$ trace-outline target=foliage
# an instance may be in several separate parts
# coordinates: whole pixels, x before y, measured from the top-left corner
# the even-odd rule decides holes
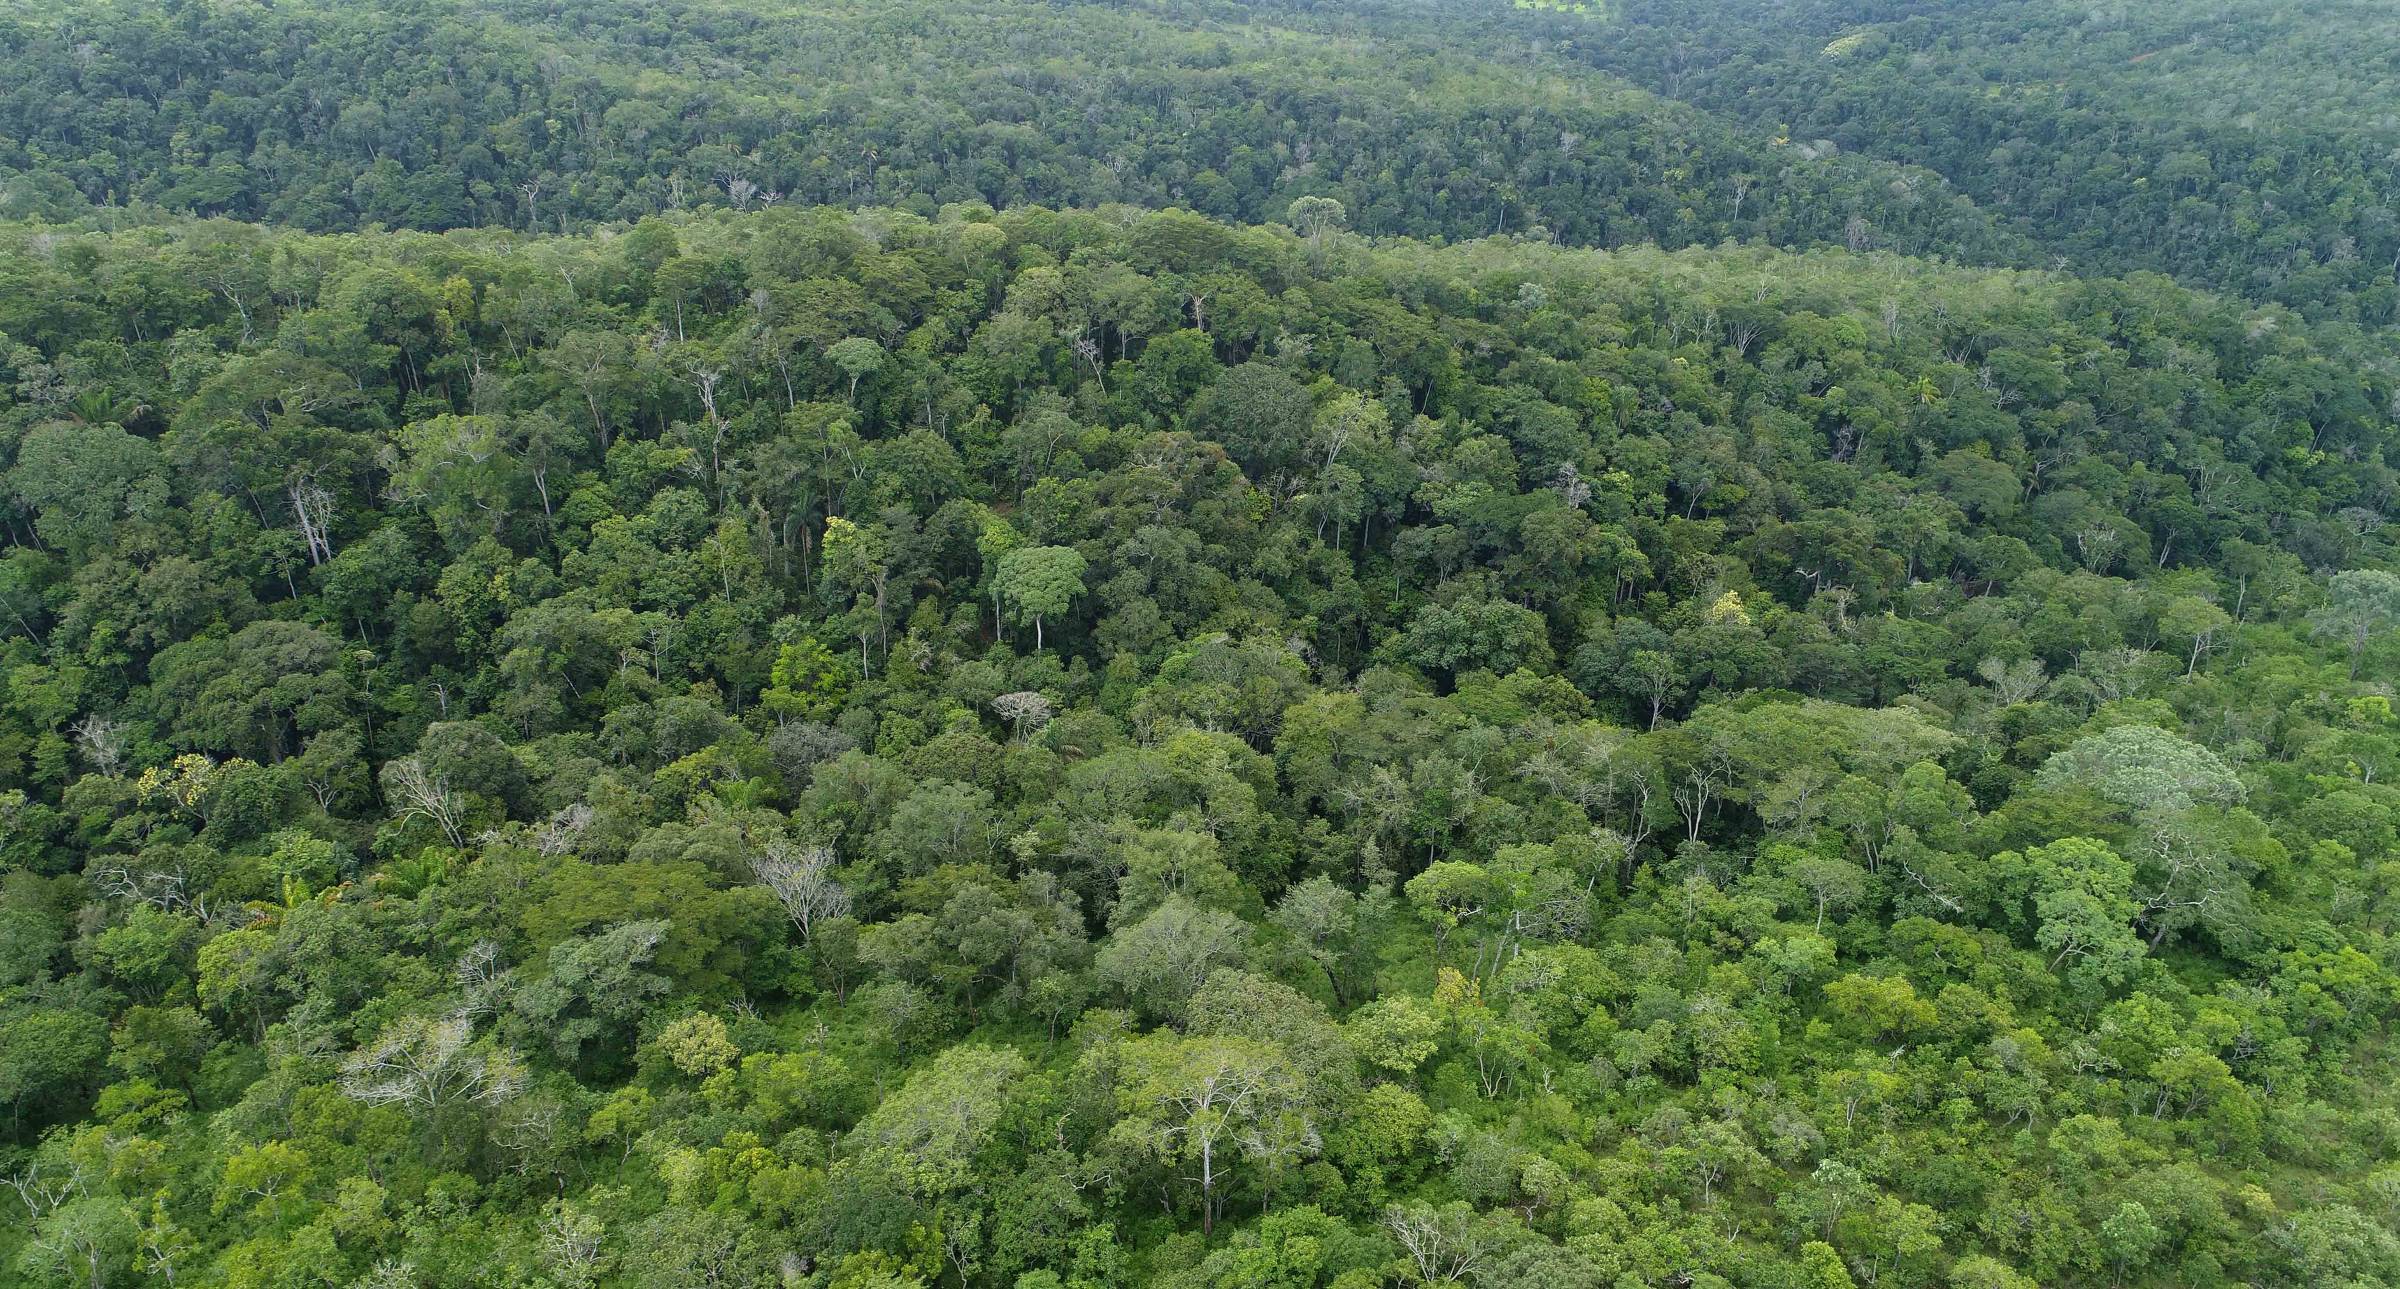
[[[1634,0],[1579,14],[1530,5],[622,7],[22,6],[1,19],[4,199],[64,221],[0,226],[0,1265],[26,1283],[1023,1286],[2374,1284],[2400,1277],[2391,1055],[2400,750],[2393,718],[2394,370],[2365,253],[2391,254],[2362,190],[2385,166],[2364,96],[2254,129],[2199,111],[2174,77],[2101,65],[2167,26],[2195,43],[2150,61],[2284,82],[2234,49],[2282,11],[2237,4],[2221,41],[2144,3],[2109,16],[2024,5],[2025,45],[1931,66],[2003,22],[1989,6],[1717,4],[1718,30]],[[1813,160],[1701,110],[1822,122],[1861,157]],[[2004,71],[2068,53],[2083,96],[2044,107]],[[1695,106],[1566,74],[1599,62]],[[2110,151],[2035,127],[2101,121]],[[1889,160],[1937,165],[1982,207]]]

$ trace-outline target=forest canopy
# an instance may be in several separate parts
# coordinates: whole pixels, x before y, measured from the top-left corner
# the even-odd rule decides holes
[[[2177,200],[2173,237],[2084,197],[2035,208],[1963,151],[1910,144],[1889,120],[1805,162],[1778,121],[1818,75],[1865,105],[1892,82],[1960,114],[2004,106],[1910,52],[2021,26],[2021,59],[2085,79],[2077,109],[2200,132],[2228,149],[2380,129],[2357,101],[2263,126],[2190,110],[2117,54],[2172,26],[2185,72],[2262,57],[2224,34],[2268,23],[2292,66],[2357,15],[2237,5],[2213,25],[1982,6],[1721,4],[1720,41],[1653,7],[568,4],[23,6],[2,10],[0,291],[0,1281],[36,1285],[1069,1287],[2347,1285],[2400,1283],[2394,892],[2399,883],[2399,381],[2367,206],[2288,204],[2271,165]],[[2259,193],[2316,258],[2206,231]],[[2091,153],[2030,141],[2060,176]]]

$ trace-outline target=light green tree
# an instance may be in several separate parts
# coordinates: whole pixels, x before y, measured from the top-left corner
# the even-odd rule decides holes
[[[1293,201],[1287,211],[1287,217],[1292,227],[1307,239],[1312,266],[1322,267],[1324,260],[1324,241],[1328,233],[1343,226],[1348,218],[1343,204],[1335,199],[1319,196],[1304,196]]]
[[[1011,606],[1019,623],[1029,621],[1036,627],[1036,652],[1042,648],[1045,620],[1064,614],[1083,593],[1084,557],[1070,546],[1031,546],[1012,549],[1001,557],[995,581],[995,595]]]
[[[2049,758],[2035,777],[2036,785],[2046,790],[2086,789],[2129,811],[2186,810],[2198,803],[2231,804],[2243,799],[2244,785],[2217,754],[2167,731],[2148,725],[2121,725],[2082,738]]]
[[[1186,1037],[1163,1031],[1130,1041],[1117,1053],[1116,1100],[1119,1117],[1110,1134],[1112,1139],[1177,1170],[1200,1191],[1202,1236],[1212,1233],[1239,1163],[1314,1152],[1316,1130],[1307,1113],[1308,1088],[1284,1054],[1272,1044],[1240,1037]]]
[[[2314,629],[2321,635],[2341,640],[2349,651],[2349,678],[2356,680],[2366,649],[2374,640],[2400,626],[2400,574],[2378,569],[2355,569],[2337,574],[2328,585],[2326,603],[2310,618]]]
[[[873,340],[862,337],[850,337],[832,344],[826,351],[826,358],[848,377],[847,399],[855,405],[858,385],[864,377],[880,370],[886,359],[884,348]]]

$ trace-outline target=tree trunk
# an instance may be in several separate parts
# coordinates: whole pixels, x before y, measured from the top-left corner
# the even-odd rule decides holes
[[[1203,1142],[1201,1154],[1203,1201],[1203,1236],[1205,1241],[1213,1232],[1213,1221],[1216,1211],[1215,1188],[1215,1177],[1213,1171],[1213,1143]]]

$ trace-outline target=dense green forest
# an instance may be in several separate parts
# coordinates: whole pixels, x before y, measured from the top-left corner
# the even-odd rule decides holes
[[[2206,4],[1916,0],[1622,0],[1625,22],[1554,22],[1568,55],[1744,123],[1786,131],[1794,139],[1930,169],[2003,221],[2029,231],[2065,261],[2099,273],[2154,268],[2314,313],[2353,310],[2385,324],[2400,314],[2400,153],[2400,18],[2386,0],[2219,0]]]
[[[1341,199],[1361,232],[1451,239],[1533,229],[1579,245],[1849,244],[1993,265],[2155,271],[2319,314],[2400,321],[2400,27],[2385,0],[2240,0],[2203,6],[2051,0],[1616,0],[1581,13],[1489,3],[990,0],[912,7],[881,0],[678,0],[635,8],[610,0],[407,0],[391,5],[11,1],[0,7],[0,213],[64,215],[89,204],[271,220],[304,228],[505,226],[569,229],[700,205],[891,204],[929,215],[946,202],[1180,205],[1227,220],[1264,222],[1307,194]]]
[[[1180,205],[1225,219],[1276,220],[1301,195],[1340,199],[1362,232],[1457,238],[1542,228],[1579,245],[1710,244],[1732,235],[1793,245],[1860,240],[1987,263],[2036,264],[2042,251],[1927,172],[1859,158],[1824,156],[1524,49],[1521,32],[1476,38],[1409,6],[1357,13],[1032,3],[735,5],[699,0],[633,7],[612,0],[236,5],[126,1],[1,15],[0,213],[66,215],[86,202],[268,220],[304,228],[504,226],[560,230],[702,205],[896,204],[930,216],[945,202]]]
[[[2314,95],[2339,58],[2399,42],[2367,4],[1698,6],[957,4],[23,4],[0,8],[0,679],[0,1283],[31,1285],[673,1287],[1744,1289],[2400,1284],[2400,714],[2400,403],[2375,83]],[[2186,149],[2220,179],[2134,183]]]

